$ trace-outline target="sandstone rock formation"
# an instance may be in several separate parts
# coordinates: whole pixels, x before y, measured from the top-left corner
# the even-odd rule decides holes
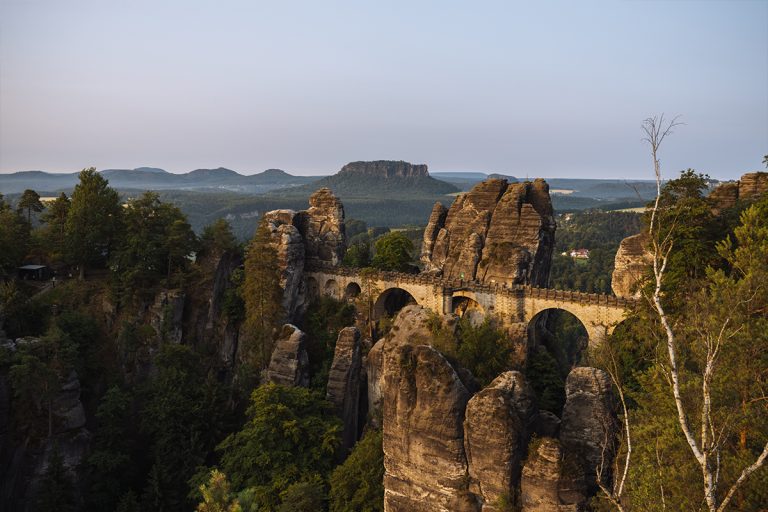
[[[337,412],[343,423],[342,443],[343,449],[351,449],[357,440],[361,364],[362,360],[360,334],[359,330],[355,327],[349,327],[341,330],[336,343],[333,361],[329,373],[326,397],[335,407]]]
[[[346,248],[346,242],[343,205],[328,188],[322,188],[310,196],[309,209],[297,212],[290,210],[276,210],[265,213],[263,219],[270,232],[272,243],[278,254],[278,265],[281,275],[281,286],[284,290],[282,303],[286,321],[295,321],[304,311],[310,298],[304,282],[304,270],[307,265],[338,265],[342,261]]]
[[[560,512],[559,483],[562,467],[562,451],[559,442],[555,439],[543,437],[534,450],[530,453],[522,470],[521,485],[521,502],[523,512]]]
[[[615,256],[614,270],[612,275],[611,286],[614,294],[620,297],[640,297],[640,289],[645,275],[648,271],[652,262],[650,253],[646,250],[647,236],[643,234],[638,234],[626,238],[622,240]]]
[[[734,182],[724,183],[715,188],[708,197],[713,206],[713,210],[716,215],[723,210],[735,206],[738,201],[753,201],[759,198],[763,194],[768,192],[768,172],[755,172],[742,175],[738,181]]]
[[[609,374],[601,370],[588,367],[580,367],[572,370],[565,381],[566,401],[563,411],[559,438],[564,456],[564,465],[568,470],[560,481],[560,499],[565,504],[584,504],[596,491],[597,470],[601,470],[602,482],[611,483],[611,469],[616,447],[616,436],[618,428]]]
[[[388,178],[399,177],[424,177],[429,176],[427,165],[416,165],[403,161],[394,161],[382,160],[380,161],[357,161],[346,164],[340,171],[338,175],[350,174],[365,175]]]
[[[424,235],[422,259],[426,271],[440,274],[449,279],[477,280],[484,283],[527,284],[546,287],[554,244],[555,223],[548,186],[544,180],[538,179],[533,182],[509,183],[503,179],[489,179],[477,185],[470,191],[458,197],[444,216],[440,207],[435,207]]]
[[[303,274],[305,259],[305,250],[304,239],[294,223],[297,214],[291,210],[276,210],[265,213],[264,218],[267,228],[270,232],[272,243],[277,252],[278,267],[280,271],[280,285],[284,291],[282,305],[287,319],[292,320],[296,318],[298,311],[304,303],[305,297]]]
[[[467,466],[464,453],[462,421],[469,394],[451,366],[437,350],[427,345],[398,345],[385,364],[383,391],[383,441],[385,472],[385,510],[391,512],[418,512],[436,511],[457,512],[477,510],[474,499],[467,489]]]
[[[80,399],[81,388],[77,373],[73,370],[61,385],[61,389],[54,399],[52,408],[55,419],[55,433],[60,433],[75,430],[84,427],[86,422],[85,411],[82,403]]]
[[[303,238],[306,251],[306,259],[308,263],[316,263],[336,265],[340,264],[346,250],[346,241],[343,205],[330,189],[322,188],[311,195],[309,200],[310,208],[297,214],[297,226]]]
[[[308,355],[305,347],[306,339],[305,333],[291,324],[284,324],[273,350],[266,376],[268,382],[287,386],[308,387],[309,383],[308,364]]]
[[[497,506],[501,498],[512,499],[520,477],[520,463],[528,444],[530,424],[534,411],[534,395],[520,372],[508,371],[500,375],[489,385],[469,400],[466,410],[464,425],[464,440],[470,478],[470,490],[482,499],[482,512],[496,512],[500,510]]]

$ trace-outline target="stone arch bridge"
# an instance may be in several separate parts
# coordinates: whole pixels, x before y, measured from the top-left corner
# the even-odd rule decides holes
[[[391,314],[408,303],[416,303],[439,314],[450,314],[467,307],[501,320],[504,325],[528,324],[542,312],[554,309],[564,310],[574,315],[586,327],[590,344],[599,343],[625,318],[627,311],[634,307],[636,301],[611,295],[585,293],[517,285],[511,286],[454,280],[447,280],[428,274],[412,274],[384,271],[372,271],[368,276],[375,300],[374,317],[379,318],[387,313]],[[305,276],[310,295],[321,295],[350,300],[361,293],[362,287],[366,286],[358,269],[331,266],[306,269]]]

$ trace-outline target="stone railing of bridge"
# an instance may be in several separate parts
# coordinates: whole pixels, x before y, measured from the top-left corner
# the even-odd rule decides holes
[[[596,342],[612,332],[615,326],[623,320],[627,311],[634,308],[636,301],[611,295],[517,285],[508,286],[503,283],[485,283],[455,279],[451,280],[427,273],[413,274],[390,271],[371,270],[368,276],[378,284],[382,295],[390,288],[402,288],[413,296],[416,302],[438,313],[445,314],[453,311],[453,300],[458,297],[466,297],[478,303],[485,313],[494,315],[509,323],[529,322],[540,313],[548,309],[563,309],[575,315],[584,325],[592,342]],[[330,293],[324,285],[333,279],[335,286],[349,286],[349,283],[361,284],[359,269],[337,266],[314,266],[305,270],[307,274],[325,279],[326,283],[317,283],[319,293],[336,295],[338,299],[346,296],[341,288]]]

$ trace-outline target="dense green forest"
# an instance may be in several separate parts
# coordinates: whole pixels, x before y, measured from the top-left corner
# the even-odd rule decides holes
[[[276,254],[262,225],[244,247],[223,219],[212,223],[198,236],[181,210],[150,191],[122,204],[118,194],[94,170],[84,170],[71,198],[63,194],[43,208],[35,191],[26,191],[14,205],[0,198],[0,203],[0,274],[0,308],[6,340],[0,348],[0,383],[11,397],[5,446],[25,446],[27,460],[47,462],[25,504],[33,510],[206,511],[375,511],[383,509],[382,433],[367,426],[352,451],[341,450],[341,426],[324,393],[338,332],[366,315],[366,290],[353,305],[328,298],[312,302],[301,321],[310,359],[310,385],[303,389],[260,383],[282,316]],[[679,355],[680,402],[698,433],[704,427],[702,446],[722,486],[712,491],[720,501],[745,468],[754,462],[768,439],[765,393],[768,363],[768,197],[715,213],[705,195],[707,178],[689,170],[665,184],[656,223],[659,239],[675,241],[664,252],[667,263],[659,293],[650,282],[645,295],[660,297]],[[661,495],[668,510],[701,510],[702,469],[680,427],[680,415],[671,390],[666,330],[652,301],[642,301],[605,344],[587,349],[578,343],[578,326],[566,317],[553,315],[546,349],[530,354],[525,371],[542,409],[559,414],[564,400],[564,375],[579,361],[606,369],[612,377],[624,423],[618,467],[628,461],[622,491],[606,489],[592,502],[592,509],[657,510]],[[610,281],[611,250],[621,238],[650,226],[650,215],[589,211],[561,219],[557,249],[589,248],[591,260],[582,267],[564,267],[573,260],[554,262],[552,284],[604,292]],[[500,372],[514,367],[510,338],[489,319],[476,325],[464,318],[449,329],[436,318],[433,326],[434,344],[454,366],[469,369],[479,385],[486,385]],[[362,221],[349,220],[351,265],[413,271],[421,230],[375,230]],[[194,311],[210,308],[203,290],[213,288],[225,262],[231,271],[219,285],[223,290],[219,322],[179,342],[174,311],[175,299],[185,294],[193,305],[181,320],[195,325]],[[767,500],[768,474],[760,468],[734,493],[729,510],[759,511]],[[57,282],[13,279],[18,266],[32,258],[59,271]],[[67,462],[87,429],[89,448],[75,473]],[[246,326],[234,352],[226,352],[226,332],[232,326]],[[0,473],[5,481],[13,470],[19,479],[32,478],[34,468],[8,464]],[[67,407],[76,388],[83,412]],[[705,404],[709,412],[705,424],[696,423]],[[383,335],[392,323],[385,319],[375,332]]]
[[[555,288],[576,290],[593,293],[611,293],[611,275],[613,271],[615,255],[621,240],[640,231],[640,214],[631,212],[592,210],[558,215],[558,224],[555,240],[555,247],[550,275],[550,286]],[[588,259],[577,259],[570,256],[570,252],[577,249],[586,249],[590,252]]]

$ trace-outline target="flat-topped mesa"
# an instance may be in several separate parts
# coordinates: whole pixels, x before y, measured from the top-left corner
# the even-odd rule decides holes
[[[446,214],[439,203],[434,208],[424,235],[422,260],[426,271],[451,279],[475,280],[490,284],[525,284],[546,288],[550,269],[556,225],[548,185],[542,178],[532,182],[510,183],[505,179],[489,179],[478,184],[470,191],[457,197]]]
[[[425,177],[429,176],[426,164],[415,165],[404,161],[396,161],[380,160],[378,161],[359,161],[346,164],[338,174],[355,174],[387,178],[402,177]]]

